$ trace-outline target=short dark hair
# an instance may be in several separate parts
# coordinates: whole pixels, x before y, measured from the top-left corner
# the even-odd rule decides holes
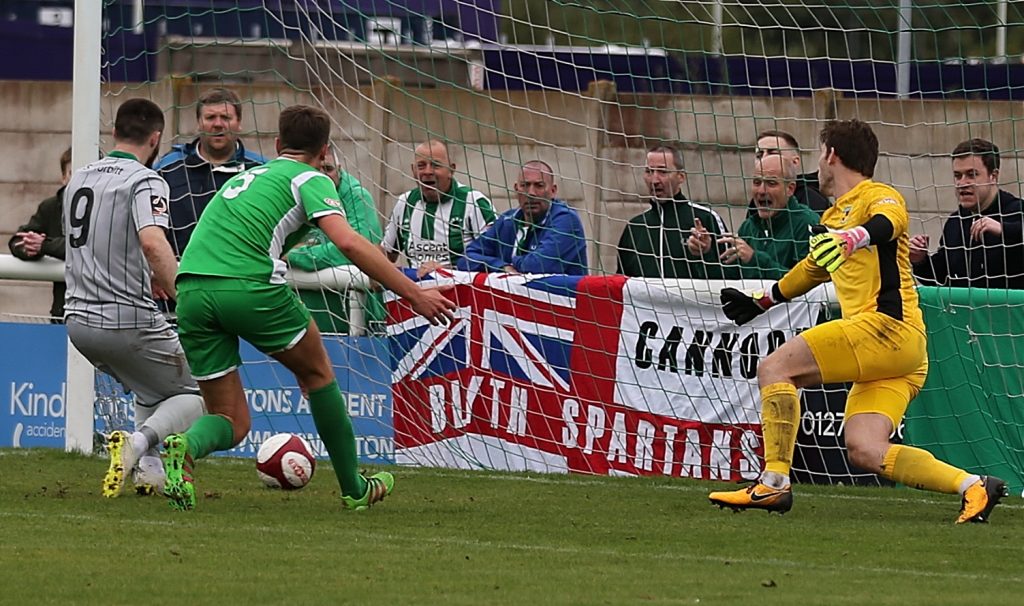
[[[834,120],[827,123],[820,133],[820,142],[825,146],[826,150],[834,150],[844,166],[868,178],[873,177],[878,155],[879,146],[877,137],[868,124],[857,119],[839,121]]]
[[[974,138],[961,142],[956,146],[951,154],[953,158],[969,156],[978,156],[990,174],[1000,169],[1000,150],[993,142],[979,138]]]
[[[321,109],[304,105],[294,105],[285,108],[279,115],[279,137],[282,149],[294,152],[302,152],[316,156],[329,141],[331,130],[331,123],[329,115]]]
[[[201,113],[204,106],[224,103],[228,103],[234,107],[236,113],[236,117],[240,120],[242,116],[242,106],[240,98],[234,91],[224,88],[213,88],[201,94],[196,105],[196,116],[197,120],[201,117]]]
[[[677,171],[684,171],[685,169],[683,157],[681,150],[676,146],[668,144],[657,144],[647,149],[647,154],[656,153],[661,153],[669,155],[673,158],[673,162]]]
[[[114,136],[116,140],[139,145],[144,144],[153,133],[163,131],[165,122],[163,112],[157,104],[147,99],[142,98],[128,99],[117,110],[114,126]]]
[[[71,163],[72,159],[72,149],[70,146],[60,155],[60,168],[62,176],[66,172],[68,167]]]
[[[784,141],[797,150],[799,150],[799,144],[793,135],[785,131],[777,130],[766,130],[761,132],[757,135],[756,140],[767,137],[776,137]]]

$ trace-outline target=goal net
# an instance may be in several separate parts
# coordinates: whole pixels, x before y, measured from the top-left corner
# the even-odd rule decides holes
[[[105,0],[103,37],[104,126],[123,99],[146,95],[166,109],[165,146],[197,140],[199,98],[212,88],[225,87],[241,97],[240,137],[247,151],[273,158],[277,113],[294,102],[316,105],[330,113],[337,161],[370,195],[362,233],[379,241],[399,196],[419,186],[413,173],[415,147],[431,138],[446,142],[457,181],[487,197],[497,215],[520,206],[517,185],[524,162],[540,159],[552,168],[558,198],[580,217],[587,277],[435,272],[428,279],[450,285],[460,308],[453,325],[438,328],[418,320],[403,303],[364,291],[359,274],[312,242],[294,254],[293,279],[321,327],[358,433],[363,461],[468,468],[675,476],[735,480],[756,478],[763,453],[756,376],[757,362],[794,335],[838,313],[828,288],[741,329],[719,314],[718,291],[724,284],[753,289],[779,277],[760,261],[741,271],[725,246],[687,251],[694,216],[717,235],[744,233],[781,257],[806,248],[806,231],[768,236],[754,200],[769,201],[768,164],[754,161],[781,152],[803,201],[814,207],[819,129],[830,119],[860,118],[871,125],[881,144],[875,179],[894,185],[908,201],[911,234],[927,234],[934,254],[947,216],[958,207],[949,155],[959,142],[976,137],[992,140],[1004,151],[999,183],[1018,195],[1016,128],[1024,86],[1019,8],[1012,3],[894,2],[801,3],[437,0],[433,2],[197,0],[131,2]],[[931,378],[897,434],[980,471],[995,467],[1020,491],[1022,474],[1020,331],[1021,301],[1004,295],[958,294],[938,288],[921,295],[936,325],[955,313],[957,329],[931,344]],[[849,467],[843,446],[845,384],[804,391],[794,476],[808,482],[879,483],[877,478]],[[305,434],[320,448],[304,399],[288,371],[248,349],[243,374],[254,419],[254,431],[232,454],[252,455],[263,438],[282,430]],[[692,202],[650,203],[657,178],[682,179],[672,168],[684,170],[680,194]],[[662,144],[680,150],[682,165],[649,172],[649,149]],[[119,408],[101,391],[97,400],[97,429],[126,422]],[[538,255],[556,262],[569,252],[557,246]],[[763,141],[764,131],[785,131],[798,143],[794,148],[776,134]],[[209,194],[193,183],[190,196]]]

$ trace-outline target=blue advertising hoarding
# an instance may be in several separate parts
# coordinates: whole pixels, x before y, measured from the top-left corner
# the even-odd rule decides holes
[[[66,330],[58,325],[0,323],[0,341],[9,345],[0,356],[0,386],[3,390],[0,413],[0,447],[36,447],[65,448],[66,359]],[[363,464],[388,464],[394,461],[391,382],[386,341],[374,338],[324,336],[324,343],[336,372],[340,389],[344,394],[357,438],[357,451]],[[244,342],[241,351],[244,363],[242,377],[252,416],[252,430],[240,445],[224,454],[228,456],[253,457],[264,439],[277,432],[298,433],[309,440],[317,457],[326,458],[326,453],[316,434],[309,408],[291,373]],[[133,420],[129,399],[116,382],[101,374],[96,381],[96,431],[131,427]]]
[[[0,410],[0,447],[65,447],[66,360],[66,332],[63,326],[44,324],[28,324],[0,323],[0,342],[5,344],[0,359],[0,387],[3,393],[2,406]]]

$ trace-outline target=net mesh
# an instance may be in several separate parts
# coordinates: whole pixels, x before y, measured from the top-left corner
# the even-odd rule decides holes
[[[741,372],[745,333],[709,327],[714,299],[699,279],[772,279],[757,262],[751,274],[719,262],[695,271],[686,264],[685,240],[649,251],[638,273],[682,282],[636,281],[627,289],[612,276],[623,269],[622,235],[632,219],[651,209],[647,148],[662,143],[679,148],[685,170],[684,194],[722,221],[717,233],[736,233],[750,216],[760,132],[780,129],[796,137],[801,174],[815,172],[818,131],[826,119],[856,117],[871,123],[882,145],[875,180],[893,184],[907,200],[913,233],[929,234],[933,253],[948,215],[956,206],[949,156],[956,143],[975,136],[993,140],[1004,150],[999,182],[1016,195],[1019,100],[1024,91],[1020,8],[1010,2],[1004,18],[998,2],[917,2],[906,12],[896,2],[796,3],[441,0],[437,2],[197,0],[135,3],[106,0],[104,37],[105,125],[123,98],[148,95],[168,111],[166,143],[190,143],[197,135],[197,98],[212,87],[227,87],[242,97],[241,139],[248,150],[272,158],[278,111],[293,102],[317,105],[331,114],[336,162],[367,190],[366,236],[379,239],[400,195],[417,187],[411,175],[415,146],[431,138],[447,142],[458,181],[486,196],[498,214],[520,205],[515,191],[523,162],[541,158],[553,168],[560,198],[580,216],[590,276],[602,277],[598,285],[519,283],[504,290],[456,276],[465,331],[425,328],[389,307],[388,330],[380,298],[359,301],[371,337],[326,337],[368,460],[476,467],[747,477],[763,451],[756,428],[756,382]],[[878,483],[848,466],[842,446],[844,385],[805,392],[794,474],[803,481]],[[250,351],[244,373],[258,427],[237,452],[251,453],[267,432],[313,433],[292,375]],[[321,275],[320,287],[301,291],[324,333],[348,333],[352,311],[346,286]],[[810,321],[775,315],[753,341],[758,352],[835,313],[809,305]],[[635,367],[642,333],[628,334],[621,316],[634,317],[637,332],[660,314],[659,333],[646,335],[657,375]],[[1019,373],[1019,364],[972,357],[977,368]],[[1020,398],[1019,384],[1004,381],[1000,397]],[[960,315],[991,314],[993,307],[957,307]],[[803,234],[772,239],[797,248]],[[610,378],[619,387],[582,389]],[[969,414],[992,418],[982,401]],[[587,321],[580,305],[604,311]],[[941,399],[945,392],[928,384],[924,394]],[[100,397],[97,417],[113,421]],[[998,338],[995,328],[970,339]],[[501,298],[526,305],[508,309]],[[943,373],[945,357],[931,371]]]

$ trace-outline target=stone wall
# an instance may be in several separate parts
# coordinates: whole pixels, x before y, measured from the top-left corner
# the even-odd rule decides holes
[[[615,271],[615,247],[625,221],[645,208],[642,174],[645,147],[660,140],[682,144],[688,173],[687,192],[692,199],[717,205],[735,229],[739,226],[748,195],[745,177],[751,174],[755,133],[772,127],[794,133],[802,144],[806,170],[813,170],[817,160],[816,135],[824,121],[833,117],[859,117],[874,124],[883,154],[875,178],[894,184],[906,197],[912,216],[912,230],[938,235],[943,217],[955,207],[948,154],[960,140],[975,136],[991,138],[1005,151],[1001,179],[1006,189],[1019,194],[1017,150],[1024,148],[1024,132],[1016,128],[1023,108],[1010,102],[841,99],[824,90],[813,98],[715,97],[618,94],[610,84],[601,82],[582,95],[545,91],[483,93],[468,89],[407,89],[385,79],[357,88],[327,85],[330,79],[312,78],[304,90],[270,82],[248,82],[234,87],[245,100],[243,119],[246,145],[272,156],[277,114],[282,107],[296,102],[319,103],[336,119],[334,136],[346,167],[372,191],[385,218],[396,196],[415,185],[409,174],[413,147],[428,136],[451,141],[459,179],[489,194],[500,211],[515,204],[510,188],[522,161],[540,157],[557,171],[560,196],[581,211],[591,244],[591,263],[593,272]],[[0,82],[0,147],[0,251],[6,252],[9,236],[59,184],[58,156],[70,143],[72,101],[70,82],[6,82]],[[167,110],[168,125],[163,146],[193,138],[195,99],[203,85],[184,78],[152,84],[104,88],[102,127],[108,131],[118,101],[135,96],[148,96]],[[49,307],[49,285],[7,281],[0,288],[0,314],[41,314]],[[110,147],[109,133],[101,133],[101,147]]]

